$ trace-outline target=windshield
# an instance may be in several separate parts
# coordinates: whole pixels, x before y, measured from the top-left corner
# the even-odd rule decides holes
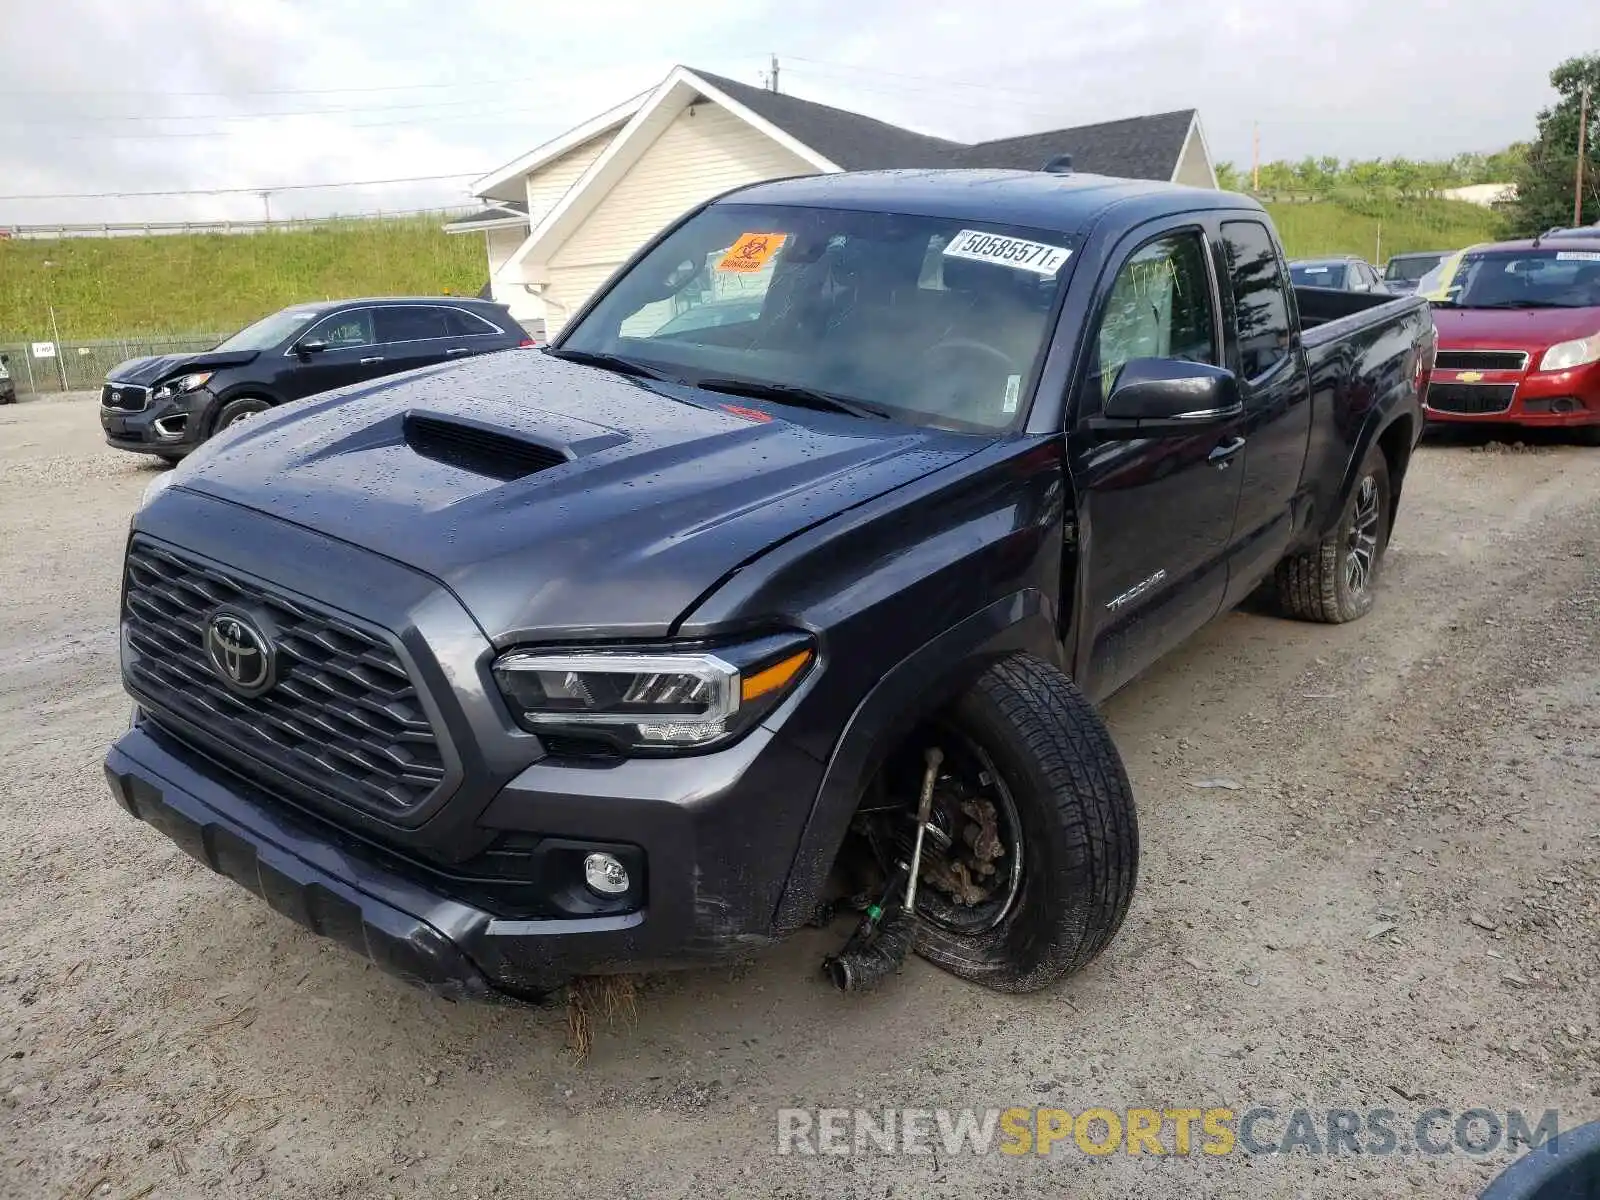
[[[317,314],[317,310],[291,308],[268,316],[248,326],[215,347],[215,352],[260,351],[277,345],[311,321]]]
[[[717,204],[692,217],[641,260],[562,339],[557,353],[614,356],[681,383],[810,391],[813,407],[819,394],[902,420],[956,429],[995,430],[1019,423],[1072,252],[1061,234],[969,220],[778,206]]]
[[[1444,302],[1460,307],[1550,307],[1573,308],[1600,306],[1600,249],[1561,249],[1547,248],[1534,250],[1472,252],[1465,255],[1446,286]]]
[[[1411,255],[1390,259],[1386,266],[1384,277],[1386,281],[1420,281],[1446,257],[1444,253]]]
[[[1291,264],[1290,271],[1293,286],[1330,288],[1337,289],[1343,287],[1347,268],[1341,264]]]

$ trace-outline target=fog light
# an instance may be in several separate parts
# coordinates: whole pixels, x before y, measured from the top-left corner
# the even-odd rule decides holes
[[[627,891],[630,885],[630,880],[624,865],[614,856],[608,853],[596,852],[586,856],[583,866],[585,882],[590,889],[600,895],[610,897],[621,895]]]

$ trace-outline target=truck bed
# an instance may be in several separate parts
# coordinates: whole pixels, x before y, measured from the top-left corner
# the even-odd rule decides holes
[[[1389,402],[1417,387],[1419,359],[1424,368],[1430,367],[1436,338],[1430,306],[1425,298],[1298,287],[1294,290],[1301,317],[1302,341],[1311,378],[1313,413],[1303,481],[1313,503],[1312,527],[1320,538],[1339,520],[1339,500],[1359,463],[1350,459],[1350,445],[1360,444],[1359,429],[1389,407]]]

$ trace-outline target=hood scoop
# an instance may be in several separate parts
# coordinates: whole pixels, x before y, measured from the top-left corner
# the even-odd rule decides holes
[[[470,473],[504,482],[510,482],[571,461],[567,454],[551,446],[459,420],[449,420],[412,412],[404,418],[404,435],[407,445],[418,455]]]

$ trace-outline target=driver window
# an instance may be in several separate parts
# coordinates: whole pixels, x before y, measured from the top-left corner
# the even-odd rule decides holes
[[[330,350],[370,345],[373,341],[371,310],[354,310],[333,315],[316,326],[303,340],[324,341]]]
[[[1157,357],[1220,365],[1216,342],[1216,327],[1203,236],[1196,230],[1161,237],[1136,251],[1118,273],[1103,313],[1097,344],[1101,401],[1108,397],[1123,366],[1131,359]]]

